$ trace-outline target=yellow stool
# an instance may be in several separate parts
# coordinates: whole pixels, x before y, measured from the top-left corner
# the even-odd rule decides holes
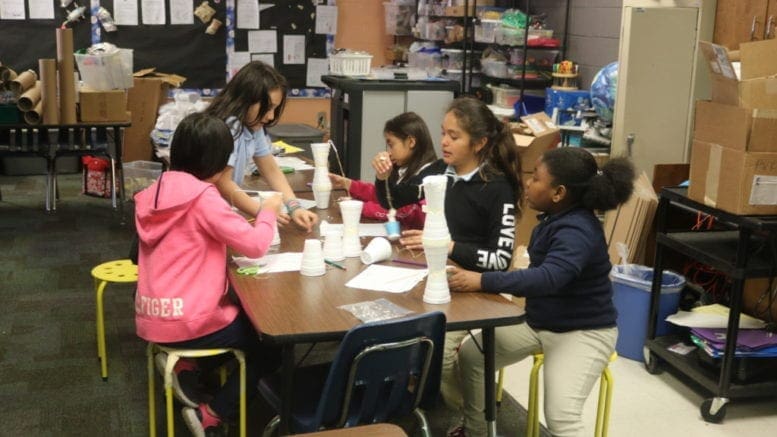
[[[533,354],[534,361],[530,374],[529,397],[527,411],[527,437],[539,437],[539,376],[539,370],[544,362],[544,355],[540,353]],[[601,374],[596,423],[594,437],[606,437],[608,434],[608,428],[611,398],[612,398],[613,378],[608,366],[606,366]],[[608,362],[614,362],[617,357],[617,353],[613,352]]]
[[[147,347],[147,354],[149,425],[149,433],[150,437],[156,437],[156,424],[154,359],[154,353],[159,352],[167,352],[167,359],[164,374],[164,381],[166,404],[167,436],[174,436],[173,388],[172,379],[173,368],[180,358],[200,358],[230,353],[234,354],[239,363],[240,380],[239,409],[239,416],[240,437],[246,437],[246,367],[244,355],[241,350],[228,348],[210,349],[179,349],[161,346],[150,342]],[[225,378],[224,367],[222,367],[221,379],[223,384]]]
[[[104,381],[108,379],[107,362],[107,355],[105,341],[104,314],[103,294],[106,286],[109,282],[118,283],[128,283],[137,282],[138,272],[137,266],[132,263],[130,259],[121,259],[100,264],[92,269],[91,274],[94,280],[96,296],[96,324],[97,340],[98,358],[101,364],[101,376]]]

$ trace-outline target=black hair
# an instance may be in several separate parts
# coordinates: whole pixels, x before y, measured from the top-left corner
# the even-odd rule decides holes
[[[242,67],[213,100],[205,112],[224,120],[230,117],[236,117],[237,121],[231,122],[231,128],[238,134],[237,126],[244,124],[250,124],[265,117],[271,104],[270,92],[277,89],[281,90],[282,98],[280,103],[274,110],[275,119],[265,126],[272,126],[277,123],[285,107],[288,84],[285,78],[273,67],[259,61],[252,61]],[[257,102],[260,106],[260,110],[256,120],[245,120],[249,108]]]
[[[406,173],[407,177],[417,174],[421,167],[436,160],[437,159],[432,138],[428,128],[424,121],[419,115],[414,112],[406,112],[389,119],[385,124],[384,129],[384,133],[393,135],[403,141],[411,137],[415,139],[415,146],[411,151],[411,155],[406,165]],[[398,172],[399,168],[395,166],[392,170],[390,179],[395,182],[398,178]]]
[[[635,175],[635,170],[631,161],[625,158],[613,158],[603,165],[600,172],[594,158],[591,153],[583,149],[574,147],[562,147],[545,151],[542,156],[542,161],[545,165],[553,181],[554,186],[565,185],[572,204],[579,204],[588,209],[604,211],[615,208],[629,199],[633,190]]]
[[[228,159],[233,150],[233,139],[229,130],[222,119],[204,113],[193,113],[184,118],[176,128],[171,145],[170,158],[170,169],[189,173],[201,180],[207,179],[221,171],[227,166]]]
[[[516,195],[516,202],[519,206],[523,197],[523,184],[521,178],[521,163],[517,151],[517,147],[513,135],[508,126],[497,118],[485,103],[472,97],[459,97],[452,102],[448,111],[456,117],[459,125],[470,137],[473,144],[486,137],[486,144],[477,154],[481,168],[480,173],[482,178],[487,181],[491,174],[503,174],[513,188]]]

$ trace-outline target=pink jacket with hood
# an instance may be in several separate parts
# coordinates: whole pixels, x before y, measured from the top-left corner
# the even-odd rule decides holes
[[[239,313],[239,308],[227,295],[227,246],[248,257],[261,257],[266,253],[273,239],[273,226],[276,220],[275,211],[261,211],[252,225],[232,210],[213,185],[184,172],[169,171],[162,174],[158,181],[135,196],[136,226],[140,242],[139,247],[138,289],[135,302],[137,335],[145,340],[161,343],[177,342],[198,338],[222,329],[232,322]]]

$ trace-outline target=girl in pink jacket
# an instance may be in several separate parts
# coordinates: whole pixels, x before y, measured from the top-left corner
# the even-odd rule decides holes
[[[185,348],[238,348],[246,353],[247,387],[254,388],[262,373],[274,370],[279,361],[277,351],[262,344],[254,328],[228,294],[227,265],[227,246],[249,257],[262,257],[269,248],[274,236],[274,224],[281,205],[280,197],[265,200],[253,224],[233,211],[213,184],[222,175],[233,147],[232,135],[223,121],[215,117],[198,113],[186,117],[176,129],[171,146],[170,171],[163,173],[153,185],[135,195],[135,221],[139,239],[138,286],[135,302],[137,334],[145,340],[167,346]],[[194,435],[202,436],[209,427],[218,428],[222,420],[232,419],[238,410],[239,376],[235,370],[208,404],[199,403],[197,388],[199,373],[215,368],[224,358],[213,360],[180,360],[174,370],[175,396],[187,406],[182,411],[185,420]],[[158,363],[164,363],[166,356],[156,356]]]

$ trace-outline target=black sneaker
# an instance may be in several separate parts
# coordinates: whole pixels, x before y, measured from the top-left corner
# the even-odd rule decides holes
[[[175,368],[172,375],[173,393],[175,398],[185,405],[192,408],[196,408],[201,400],[198,394],[199,376],[197,371],[191,370],[175,371]],[[158,371],[164,375],[167,358],[166,352],[160,352],[155,357],[155,363]]]
[[[212,420],[217,420],[216,424],[205,427],[203,421],[201,408],[205,408],[204,404],[194,408],[184,407],[181,412],[185,423],[194,437],[226,437],[225,431],[218,419],[212,418]]]

